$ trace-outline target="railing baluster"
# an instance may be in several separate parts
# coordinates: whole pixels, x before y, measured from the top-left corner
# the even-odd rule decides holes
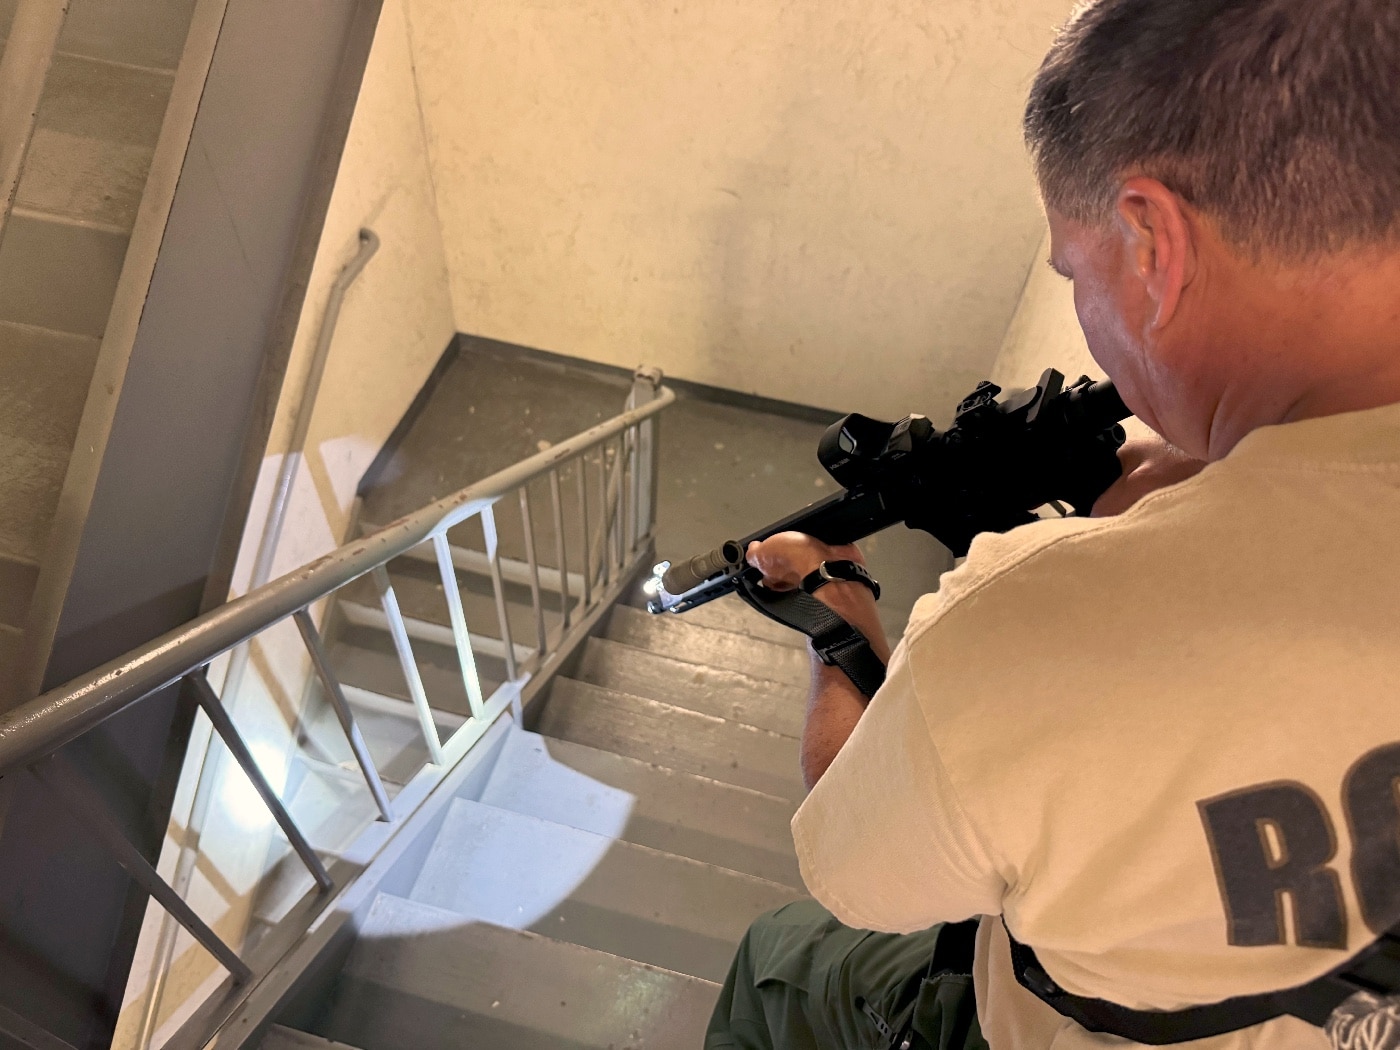
[[[394,820],[385,788],[338,680],[329,664],[319,633],[305,608],[296,612],[293,617],[325,691],[327,699],[341,724],[350,747],[383,820],[390,823]]]
[[[439,737],[397,598],[384,565],[378,565],[372,572],[403,674],[432,762],[439,765],[443,764],[443,754]]]
[[[51,756],[29,766],[30,772],[42,783],[57,795],[102,842],[125,871],[196,939],[231,975],[236,984],[246,983],[252,976],[251,970],[238,956],[161,877],[155,869],[112,821],[102,800],[58,756]]]
[[[645,531],[649,536],[656,527],[657,511],[659,496],[660,463],[658,417],[652,416],[645,420],[647,435],[645,449],[644,482],[646,487],[643,497],[646,527]]]
[[[630,542],[628,546],[629,555],[636,552],[641,545],[643,534],[640,512],[640,494],[641,490],[640,475],[640,427],[634,426],[628,429],[630,452],[630,513],[628,517],[630,525]]]
[[[471,643],[449,541],[445,531],[433,535],[433,542],[446,599],[464,685],[473,717],[479,719],[484,717],[485,709],[479,675]]]
[[[328,891],[334,888],[334,883],[321,861],[262,772],[218,696],[202,673],[186,677],[192,681],[198,702],[233,757],[246,775],[321,890]]]
[[[519,491],[526,559],[531,575],[530,585],[538,639],[538,657],[537,666],[542,666],[548,651],[548,642],[541,596],[540,574],[535,548],[534,530],[528,485],[521,487]]]
[[[600,507],[599,514],[600,535],[598,541],[598,560],[600,572],[601,585],[606,588],[611,582],[612,557],[611,548],[612,509],[608,493],[609,472],[606,453],[606,441],[598,446]]]
[[[555,532],[559,579],[559,589],[562,613],[561,637],[568,629],[571,623],[571,605],[569,589],[563,514],[559,472],[556,468],[549,472],[551,498]]]
[[[499,540],[493,507],[487,506],[481,514],[486,550],[490,565],[494,593],[504,652],[508,680],[514,681],[519,677],[505,598],[499,558]]]
[[[617,567],[620,574],[625,565],[627,541],[626,514],[627,503],[626,496],[628,490],[627,479],[627,470],[628,456],[625,431],[617,437],[617,456],[615,474],[616,483],[614,495],[615,541],[615,552]]]
[[[577,482],[583,540],[582,544],[583,576],[582,582],[583,592],[583,613],[591,608],[592,576],[592,559],[591,555],[592,545],[589,526],[587,487],[586,455],[581,453],[574,461],[577,474]]]

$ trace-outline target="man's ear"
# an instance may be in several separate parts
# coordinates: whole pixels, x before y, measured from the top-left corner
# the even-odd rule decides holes
[[[1120,187],[1116,205],[1118,230],[1123,239],[1125,263],[1140,281],[1154,305],[1152,328],[1164,328],[1177,313],[1183,291],[1194,279],[1197,259],[1193,227],[1181,199],[1158,180],[1134,176]]]

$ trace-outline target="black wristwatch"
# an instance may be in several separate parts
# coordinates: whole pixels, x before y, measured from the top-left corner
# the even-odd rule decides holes
[[[863,566],[853,560],[839,560],[823,562],[803,579],[800,586],[804,592],[811,594],[827,583],[836,580],[861,583],[869,589],[876,600],[880,597],[881,589],[878,583]]]

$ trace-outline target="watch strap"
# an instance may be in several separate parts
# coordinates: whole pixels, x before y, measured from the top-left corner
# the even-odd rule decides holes
[[[824,561],[801,581],[800,589],[810,595],[827,583],[837,580],[861,583],[869,589],[876,600],[880,599],[881,589],[879,584],[863,565],[851,560]]]

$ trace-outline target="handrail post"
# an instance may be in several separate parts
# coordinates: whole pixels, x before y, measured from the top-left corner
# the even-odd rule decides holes
[[[432,762],[441,766],[444,760],[441,744],[420,674],[400,607],[385,566],[381,564],[372,569],[372,576],[379,593],[383,610],[411,699],[420,723],[420,727]]]
[[[585,614],[592,604],[592,560],[591,556],[592,544],[590,536],[587,488],[587,475],[586,456],[580,455],[574,462],[576,473],[582,535],[582,595],[583,605],[582,610]]]
[[[610,472],[607,461],[606,441],[598,446],[600,508],[599,513],[599,523],[600,531],[597,542],[598,560],[601,584],[604,589],[611,582],[612,568],[612,550],[611,537],[614,520],[612,512],[613,508],[609,496],[609,484]]]
[[[443,586],[464,686],[473,718],[480,719],[484,717],[485,709],[478,671],[472,647],[449,541],[444,530],[433,535],[433,544]]]
[[[496,607],[503,645],[507,679],[513,683],[519,676],[506,603],[500,566],[499,539],[493,507],[487,506],[481,514],[486,550],[489,561]]]
[[[187,677],[192,681],[197,701],[232,755],[259,795],[288,839],[289,843],[307,868],[321,891],[325,892],[334,888],[334,882],[317,855],[264,775],[223,705],[204,675],[196,674]]]
[[[569,588],[565,533],[562,511],[562,504],[560,480],[558,468],[549,472],[552,507],[556,540],[556,549],[560,584],[559,589],[562,614],[562,631],[567,631],[571,624],[571,602]]]
[[[78,818],[86,822],[121,867],[195,938],[230,974],[237,985],[252,978],[252,971],[238,956],[161,877],[155,869],[108,816],[102,800],[57,756],[50,756],[28,767],[32,774],[59,797]]]
[[[638,422],[634,429],[641,445],[642,468],[637,479],[636,510],[643,527],[639,529],[639,542],[645,537],[650,537],[655,527],[659,489],[659,436],[657,428],[658,417],[654,415]],[[640,367],[635,371],[633,386],[627,402],[629,408],[639,408],[662,397],[663,373],[657,368]]]
[[[537,656],[537,666],[542,666],[548,651],[548,639],[542,605],[539,565],[536,557],[534,530],[528,486],[521,486],[519,494],[526,559],[530,574],[531,595],[538,639]]]
[[[374,798],[382,820],[392,822],[393,816],[388,797],[374,762],[336,676],[331,668],[318,632],[305,608],[294,613],[294,619],[325,691],[327,700],[335,712],[370,791]]]

